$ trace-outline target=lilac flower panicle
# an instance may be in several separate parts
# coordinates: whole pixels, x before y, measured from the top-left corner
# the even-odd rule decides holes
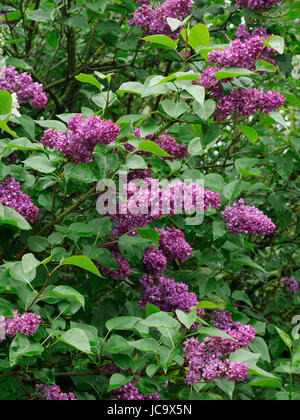
[[[137,26],[143,28],[147,35],[161,34],[165,34],[175,39],[177,38],[182,28],[179,28],[173,33],[167,21],[168,18],[174,18],[181,20],[189,13],[193,5],[193,0],[167,0],[165,1],[154,9],[150,7],[148,1],[141,0],[142,6],[137,9],[134,14],[133,19],[127,23],[131,26]]]
[[[45,131],[41,143],[50,148],[58,150],[63,156],[71,159],[78,163],[83,163],[88,164],[91,160],[95,147],[99,142],[106,145],[116,140],[120,132],[120,127],[112,122],[111,120],[103,121],[99,116],[92,116],[86,119],[80,114],[78,114],[71,118],[68,123],[68,131],[59,132],[58,130],[49,129]]]
[[[185,241],[183,232],[173,227],[174,228],[160,229],[156,229],[159,234],[159,248],[167,259],[168,262],[173,262],[171,261],[178,260],[184,262],[189,258],[192,252],[192,249],[189,244]]]
[[[282,0],[236,0],[235,6],[239,9],[248,8],[249,8],[253,10],[267,10],[273,7],[276,3],[280,3],[284,1]]]
[[[222,213],[222,216],[227,225],[228,230],[233,233],[242,233],[256,235],[270,235],[275,231],[276,227],[270,218],[265,215],[260,210],[253,206],[249,206],[244,204],[244,200],[242,199],[232,205],[232,207],[228,205]]]
[[[39,209],[35,206],[33,204],[29,196],[23,193],[20,185],[15,178],[11,177],[11,178],[7,177],[4,180],[0,182],[0,203],[5,206],[9,207],[13,209],[23,216],[29,223],[34,223],[38,217],[39,213]]]
[[[142,258],[142,261],[146,268],[149,273],[154,275],[156,277],[162,275],[162,274],[166,269],[167,263],[167,259],[163,253],[159,250],[154,247],[150,247],[146,248]]]
[[[125,385],[112,391],[110,394],[110,398],[114,400],[128,400],[126,401],[133,400],[160,400],[160,394],[156,392],[154,394],[150,395],[145,395],[139,392],[136,386],[136,382],[140,379],[136,378]]]
[[[56,400],[67,401],[73,401],[77,400],[77,399],[74,393],[62,393],[60,387],[55,385],[56,386],[50,386],[42,384],[37,384],[36,387],[36,395],[38,400],[43,400],[52,401]]]
[[[13,338],[15,337],[18,332],[28,337],[30,337],[34,335],[41,322],[41,318],[40,315],[33,313],[25,313],[21,316],[18,315],[18,310],[13,310],[14,318],[6,318],[6,334]]]
[[[19,74],[13,66],[3,66],[0,72],[0,90],[5,90],[11,93],[17,93],[18,104],[23,104],[29,101],[33,108],[42,109],[47,105],[48,101],[46,94],[43,91],[43,86],[36,82],[34,83],[31,76],[27,72]]]
[[[282,284],[282,286],[287,287],[288,291],[296,295],[299,289],[299,287],[298,283],[295,279],[294,277],[291,278],[287,277],[286,277],[281,280]]]
[[[139,305],[143,310],[148,303],[153,304],[158,307],[162,311],[175,313],[177,309],[189,314],[192,308],[198,306],[198,300],[196,296],[193,292],[189,292],[188,286],[185,283],[177,282],[173,279],[160,276],[155,281],[151,275],[144,275],[139,280],[142,288]],[[203,311],[199,309],[198,315],[200,315]]]
[[[195,211],[206,212],[210,206],[215,209],[219,208],[220,204],[220,195],[204,189],[195,183],[188,185],[181,181],[176,181],[169,184],[167,188],[161,188],[158,180],[150,178],[145,178],[140,186],[134,182],[130,182],[123,187],[127,193],[127,198],[124,202],[120,202],[116,214],[110,214],[111,219],[116,222],[114,229],[111,236],[119,237],[139,227],[141,228],[147,225],[154,220],[160,220],[164,214],[174,215],[177,211],[191,212]]]

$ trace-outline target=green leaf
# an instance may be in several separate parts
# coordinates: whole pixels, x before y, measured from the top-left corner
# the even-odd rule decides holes
[[[108,331],[119,330],[129,330],[133,328],[140,320],[141,322],[141,318],[135,317],[125,317],[127,316],[123,317],[114,318],[106,322],[106,327]]]
[[[205,89],[201,86],[191,85],[193,86],[187,86],[183,88],[191,95],[192,95],[197,102],[202,105],[204,104],[205,96]]]
[[[252,307],[253,307],[252,303],[249,297],[246,292],[242,291],[237,291],[237,290],[233,292],[232,297],[233,300],[238,301],[244,302],[248,305]]]
[[[217,239],[222,237],[226,234],[227,230],[226,229],[226,225],[224,221],[222,220],[215,220],[213,223],[212,228],[214,240],[218,240]]]
[[[236,341],[235,339],[228,334],[221,330],[217,328],[211,327],[199,327],[198,330],[198,332],[207,336],[220,337],[220,338],[229,339],[235,341]]]
[[[266,72],[270,73],[275,72],[277,71],[276,67],[270,63],[264,60],[261,60],[261,59],[257,61],[256,66],[256,71],[261,72]]]
[[[75,77],[79,82],[86,83],[96,86],[100,91],[101,89],[101,84],[93,75],[81,73]]]
[[[133,378],[132,376],[130,377],[125,377],[124,375],[120,374],[114,374],[110,379],[108,391],[109,392],[113,390],[123,386],[130,382]]]
[[[0,225],[3,224],[7,224],[18,228],[22,230],[31,230],[32,228],[30,224],[26,221],[26,219],[13,209],[9,207],[3,206],[0,202]]]
[[[188,146],[188,152],[191,156],[195,156],[199,155],[199,156],[203,154],[203,149],[200,137],[197,137],[192,140],[191,141]]]
[[[191,327],[195,322],[197,318],[197,313],[196,309],[194,309],[189,313],[187,314],[180,310],[176,310],[176,314],[179,321],[188,329],[192,328]]]
[[[200,46],[209,47],[210,35],[210,34],[207,28],[204,24],[199,24],[194,26],[193,26],[190,31],[188,38],[188,42],[191,47],[195,50]]]
[[[139,141],[138,150],[143,151],[149,152],[153,154],[154,156],[163,157],[171,157],[171,155],[166,152],[162,149],[153,141],[146,141],[144,140],[140,142]]]
[[[252,144],[254,144],[256,143],[258,139],[258,135],[257,131],[253,128],[248,126],[243,126],[243,125],[238,127],[241,132],[247,137]]]
[[[282,116],[280,112],[281,111],[276,111],[278,112],[271,112],[269,115],[272,119],[283,126],[287,129],[288,129],[287,123],[286,122]]]
[[[293,341],[289,335],[284,331],[280,329],[277,327],[275,327],[278,333],[282,340],[287,346],[289,349],[290,350],[292,349],[293,345]]]
[[[244,265],[257,269],[265,273],[267,273],[266,272],[263,267],[262,267],[251,260],[252,259],[248,257],[244,257],[234,260],[234,262],[235,264]]]
[[[167,36],[165,35],[153,35],[149,36],[142,38],[144,40],[152,43],[156,45],[164,48],[176,50],[177,46],[176,42]]]
[[[31,236],[28,240],[28,246],[35,252],[42,252],[46,250],[49,246],[49,242],[46,238],[39,236]]]
[[[53,289],[54,290],[49,291],[49,295],[51,295],[60,296],[68,299],[72,299],[76,301],[81,305],[84,310],[85,306],[85,300],[83,296],[78,292],[74,289],[72,287],[63,285],[64,286],[58,286]]]
[[[74,328],[69,330],[63,334],[59,337],[57,337],[57,340],[69,345],[84,353],[91,353],[91,350],[88,337],[87,336],[83,330],[76,328]]]
[[[216,107],[216,103],[214,100],[210,99],[209,99],[205,101],[203,105],[197,101],[194,102],[193,106],[193,110],[199,117],[200,118],[205,121],[209,119],[215,111]]]
[[[100,13],[105,11],[107,4],[107,0],[95,0],[92,2],[86,2],[84,3],[86,7],[95,12]]]
[[[124,235],[120,237],[119,241],[119,245],[120,251],[125,258],[132,262],[136,262],[140,261],[144,252],[145,248],[152,245],[153,244],[151,239],[146,239],[139,236],[134,236]]]
[[[220,80],[230,78],[243,76],[247,76],[255,74],[255,73],[249,70],[237,67],[233,67],[225,70],[222,70],[215,73],[215,76],[217,80]]]
[[[37,260],[33,254],[27,254],[22,257],[22,264],[25,275],[26,274],[37,268],[41,263],[41,262]]]
[[[154,339],[152,338],[148,338],[150,339],[143,339],[135,341],[128,341],[128,344],[132,347],[143,352],[154,352],[154,353],[158,352],[159,346],[158,342]]]
[[[197,306],[197,309],[218,309],[223,308],[223,305],[218,305],[212,302],[208,301],[200,301]]]
[[[42,173],[49,174],[54,172],[56,168],[56,166],[48,159],[46,155],[37,155],[39,156],[34,156],[29,158],[24,161],[25,167],[28,167]]]
[[[81,182],[88,184],[89,184],[98,180],[97,179],[91,168],[87,165],[83,163],[79,164],[75,164],[71,162],[70,162],[65,166],[64,171],[64,173],[65,177],[75,179]]]
[[[80,255],[82,256],[74,256],[67,258],[62,261],[61,260],[60,266],[69,265],[73,265],[88,271],[97,276],[102,278],[103,277],[95,265],[88,257],[84,256]]]
[[[55,9],[49,10],[38,9],[27,13],[27,15],[26,15],[28,19],[38,22],[49,22],[53,19],[52,18],[53,13],[54,15]]]
[[[147,165],[145,161],[141,156],[137,155],[132,155],[134,156],[130,156],[126,161],[126,166],[131,169],[147,169]]]
[[[262,39],[266,47],[269,47],[273,49],[279,53],[279,54],[283,54],[285,46],[284,39],[281,37],[277,35],[275,35],[266,39]]]
[[[10,116],[12,108],[12,96],[8,91],[0,90],[0,118],[1,120],[5,120],[7,122]]]
[[[65,131],[67,128],[65,124],[59,121],[55,120],[35,120],[35,123],[40,126],[44,128],[50,128],[55,129],[61,132]]]
[[[31,344],[28,338],[21,334],[17,332],[16,336],[11,344],[9,352],[9,359],[11,367],[15,366],[19,360],[23,357],[33,357],[42,354],[44,350],[43,346],[38,343]]]
[[[259,379],[255,379],[248,383],[247,385],[253,387],[263,387],[280,389],[282,386],[282,382],[280,378],[257,378]]]
[[[162,327],[171,328],[177,328],[180,326],[179,322],[164,312],[160,312],[150,315],[149,317],[142,321],[142,325],[143,324],[149,327],[154,327],[158,328]]]
[[[143,93],[144,85],[138,82],[125,82],[127,83],[123,83],[118,90],[117,93],[133,93],[142,95],[141,94]]]
[[[167,115],[171,116],[173,118],[177,118],[186,112],[189,111],[189,106],[184,102],[175,103],[169,100],[165,100],[164,102],[163,100],[162,107],[164,111],[165,111]]]

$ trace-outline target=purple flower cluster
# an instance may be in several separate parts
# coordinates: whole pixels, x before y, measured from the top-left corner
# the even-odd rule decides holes
[[[232,207],[228,205],[222,213],[222,216],[227,225],[228,230],[233,233],[242,233],[256,235],[269,235],[273,233],[276,227],[272,220],[268,217],[260,210],[253,206],[249,206],[244,204],[244,200],[240,199],[239,201],[234,203]]]
[[[119,268],[120,269],[112,269],[101,266],[103,265],[97,264],[97,265],[102,275],[105,277],[111,278],[117,280],[123,280],[127,279],[130,275],[131,272],[130,267],[127,261],[119,251],[112,251],[112,254]]]
[[[155,248],[156,247],[149,247],[145,249],[142,259],[143,264],[144,264],[146,269],[149,273],[154,275],[156,277],[161,276],[164,271],[166,270],[167,264],[167,259],[164,254],[160,250]]]
[[[190,246],[185,240],[183,232],[182,232],[174,227],[173,228],[161,229],[156,229],[159,234],[159,248],[163,254],[166,258],[168,262],[173,262],[171,261],[178,260],[184,262],[189,258],[192,252],[192,248]]]
[[[188,362],[188,372],[186,380],[188,385],[198,383],[201,379],[210,382],[217,378],[226,378],[229,380],[235,380],[240,382],[244,380],[248,373],[248,368],[246,364],[236,363],[227,359],[228,355],[242,348],[247,348],[254,339],[256,334],[254,328],[249,325],[244,325],[233,321],[229,312],[219,311],[213,313],[214,320],[212,322],[215,327],[220,329],[230,335],[234,340],[219,338],[221,337],[206,337],[201,344],[196,338],[188,339],[185,343],[185,358]]]
[[[29,101],[33,108],[42,109],[47,105],[48,101],[46,94],[43,91],[43,86],[39,83],[32,81],[32,77],[26,72],[19,74],[16,69],[12,66],[3,66],[0,72],[0,90],[4,90],[13,93],[17,93],[18,104],[23,104]]]
[[[192,249],[189,244],[185,241],[183,233],[179,230],[173,227],[174,228],[160,229],[158,228],[156,229],[159,234],[159,249],[152,247],[146,248],[142,258],[142,262],[143,262],[148,272],[156,277],[160,277],[166,269],[167,263],[172,261],[177,260],[184,262],[189,258],[192,252]]]
[[[125,191],[127,195],[119,204],[117,214],[110,214],[112,220],[117,222],[111,236],[118,237],[138,227],[143,227],[149,224],[151,221],[161,219],[164,214],[172,215],[178,212],[188,212],[199,211],[203,213],[207,211],[210,205],[216,210],[220,205],[220,195],[204,189],[195,183],[188,185],[181,181],[176,181],[171,183],[165,188],[161,188],[158,180],[149,178],[146,178],[142,183],[135,181],[130,182],[124,186]]]
[[[253,10],[267,10],[271,8],[277,3],[280,3],[284,0],[236,0],[236,6],[238,9],[249,8]]]
[[[215,115],[217,121],[224,121],[235,112],[241,116],[249,116],[259,111],[266,115],[273,111],[279,110],[278,109],[285,104],[285,96],[280,94],[275,91],[270,91],[266,92],[256,89],[237,88],[239,89],[233,89],[229,94],[219,97],[218,104]]]
[[[130,26],[134,25],[143,28],[148,35],[161,34],[165,34],[176,39],[181,29],[180,28],[173,32],[172,31],[167,21],[168,18],[174,18],[181,20],[189,13],[193,5],[193,0],[166,0],[155,9],[153,10],[149,5],[148,7],[149,1],[138,1],[144,5],[138,8],[134,14],[133,19],[128,22]]]
[[[242,42],[246,42],[248,40],[252,38],[259,37],[264,39],[268,39],[268,38],[273,35],[268,35],[266,29],[262,27],[258,27],[253,30],[251,35],[249,30],[248,29],[245,25],[241,24],[237,29],[236,33],[236,37]],[[269,56],[273,56],[278,54],[277,51],[271,48],[267,47],[265,47],[260,57],[265,60],[269,62],[275,66],[277,66],[276,62],[273,60],[269,58]]]
[[[155,305],[162,311],[175,313],[176,310],[181,310],[186,313],[190,312],[192,307],[198,306],[198,300],[195,294],[189,291],[188,287],[185,283],[177,282],[173,279],[160,276],[155,281],[151,275],[144,275],[139,280],[142,288],[139,305],[143,310],[148,303]],[[199,313],[202,313],[201,309]]]
[[[14,318],[6,318],[5,323],[6,334],[13,338],[15,337],[18,332],[28,337],[30,337],[34,335],[41,322],[41,318],[40,315],[33,313],[25,313],[21,316],[18,316],[18,311],[13,309]]]
[[[37,384],[36,387],[36,395],[38,400],[43,400],[52,401],[56,400],[67,401],[73,401],[77,400],[77,399],[74,393],[62,393],[60,387],[58,386],[50,386],[42,384]]]
[[[288,288],[288,291],[292,293],[293,294],[297,294],[298,290],[299,290],[299,286],[297,281],[296,281],[294,277],[290,278],[286,277],[281,280],[283,286]]]
[[[120,132],[120,127],[112,122],[111,120],[103,121],[99,116],[92,116],[86,119],[80,114],[78,114],[71,118],[68,123],[68,131],[64,131],[61,133],[57,130],[49,129],[45,131],[41,143],[50,148],[58,150],[63,156],[71,159],[78,163],[83,163],[88,164],[91,160],[92,155],[95,147],[99,142],[106,145],[116,140]]]
[[[23,193],[20,185],[15,178],[11,177],[12,178],[6,178],[0,182],[0,203],[15,210],[25,218],[29,223],[33,223],[38,217],[39,213],[39,209],[34,206],[29,196]]]
[[[232,67],[240,67],[248,69],[252,68],[256,61],[263,51],[265,47],[263,42],[260,36],[255,36],[248,39],[243,42],[239,39],[235,39],[234,41],[230,42],[228,47],[223,50],[216,49],[210,52],[208,56],[208,62],[212,64],[216,64],[227,68]]]
[[[112,391],[110,394],[110,398],[112,399],[119,400],[128,400],[126,401],[133,400],[160,400],[160,394],[156,392],[154,394],[150,395],[145,395],[139,392],[136,386],[136,382],[140,379],[136,378],[125,385]]]
[[[226,120],[232,114],[237,113],[238,115],[247,117],[259,111],[267,115],[271,112],[279,109],[285,102],[285,97],[274,91],[263,92],[257,89],[234,88],[227,95],[223,91],[222,82],[219,82],[214,74],[219,71],[224,67],[239,67],[249,69],[254,69],[257,59],[261,58],[269,62],[274,65],[277,63],[268,56],[276,54],[273,49],[265,47],[262,38],[268,38],[265,28],[256,28],[251,36],[248,30],[244,25],[240,25],[237,31],[238,39],[230,42],[229,47],[223,50],[217,49],[209,53],[208,60],[211,64],[216,64],[216,67],[207,67],[199,77],[199,83],[209,91],[211,97],[218,102],[215,113],[215,117],[218,122]],[[229,78],[222,81],[224,82],[232,80]]]
[[[210,353],[204,340],[201,344],[196,338],[192,338],[186,339],[184,351],[184,357],[188,363],[188,372],[186,378],[186,383],[190,385],[199,383],[200,381],[211,382],[218,378],[226,378],[230,381],[235,381],[242,382],[248,374],[248,365],[241,363],[233,362],[228,359],[220,358],[218,354]]]

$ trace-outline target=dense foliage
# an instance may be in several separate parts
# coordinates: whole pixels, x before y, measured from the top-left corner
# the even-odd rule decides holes
[[[1,400],[221,400],[300,400],[300,301],[298,292],[300,255],[299,102],[299,1],[261,0],[3,0],[0,7],[0,397]]]

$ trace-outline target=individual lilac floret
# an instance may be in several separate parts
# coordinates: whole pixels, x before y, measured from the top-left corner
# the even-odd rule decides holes
[[[143,310],[148,303],[153,304],[159,308],[162,311],[175,313],[177,309],[189,314],[192,308],[198,306],[198,301],[196,296],[193,292],[189,292],[188,286],[184,283],[174,281],[174,279],[168,278],[162,276],[155,280],[149,275],[144,275],[139,280],[142,287],[141,296],[139,301],[139,305]],[[202,312],[200,309],[199,316]]]
[[[294,277],[290,278],[287,277],[282,279],[282,285],[285,287],[287,287],[289,292],[296,295],[298,291],[299,287],[298,283],[295,279]]]
[[[277,3],[280,3],[284,0],[236,0],[236,6],[238,9],[249,8],[253,10],[267,10],[271,8]]]
[[[150,247],[146,248],[142,258],[142,261],[145,266],[146,270],[151,274],[152,274],[156,277],[161,276],[164,271],[166,270],[167,263],[167,259],[162,252],[154,247]]]
[[[106,145],[116,140],[120,132],[120,127],[112,122],[111,120],[103,121],[99,116],[92,116],[86,119],[80,114],[78,114],[71,118],[68,123],[68,131],[59,132],[58,130],[49,129],[45,131],[41,143],[50,148],[58,150],[63,156],[71,159],[78,163],[83,163],[88,164],[91,160],[95,147],[99,142]]]
[[[132,19],[127,23],[131,26],[137,26],[143,28],[146,34],[150,35],[159,34],[165,34],[175,39],[177,38],[181,30],[180,26],[176,31],[172,32],[167,20],[169,18],[175,18],[181,21],[189,13],[193,5],[193,0],[166,0],[155,9],[148,6],[149,2],[143,1],[143,5],[137,9]]]
[[[33,336],[41,323],[41,319],[40,315],[33,313],[25,313],[21,316],[18,315],[18,310],[13,310],[14,318],[6,318],[6,334],[13,338],[15,337],[18,332],[28,337]]]
[[[117,280],[123,280],[127,279],[130,275],[131,272],[130,267],[127,261],[120,252],[114,251],[112,251],[112,254],[119,268],[120,269],[112,269],[101,266],[103,265],[97,264],[97,265],[100,271],[103,276]]]
[[[231,380],[240,382],[244,380],[248,373],[248,367],[246,364],[233,362],[225,358],[220,358],[218,354],[211,353],[207,347],[205,341],[201,343],[195,338],[193,337],[185,341],[184,357],[188,363],[188,371],[186,379],[186,383],[190,385],[199,383],[200,381],[211,382],[218,378]]]
[[[192,248],[190,246],[185,240],[183,232],[173,227],[172,228],[162,229],[156,229],[159,234],[159,248],[167,259],[168,262],[173,262],[171,261],[178,260],[184,262],[189,258],[192,252]]]
[[[56,386],[50,386],[42,384],[37,384],[36,387],[36,395],[38,400],[43,400],[52,401],[56,400],[67,401],[73,401],[77,400],[77,399],[74,393],[62,393],[60,387],[55,385]]]
[[[260,210],[253,206],[249,206],[244,204],[244,200],[242,199],[232,205],[232,207],[228,205],[222,213],[222,216],[227,225],[228,230],[233,233],[242,233],[256,235],[270,235],[275,231],[276,227],[270,218],[265,215]]]
[[[19,74],[13,66],[3,66],[0,72],[0,90],[5,90],[11,93],[17,93],[18,104],[23,104],[29,101],[33,108],[42,109],[47,105],[48,101],[46,94],[43,91],[43,86],[39,83],[32,81],[32,77],[27,73],[23,73]]]
[[[136,378],[125,385],[112,391],[110,394],[110,398],[114,400],[160,400],[160,394],[156,392],[154,394],[150,395],[145,395],[139,392],[136,386],[136,382],[141,378]]]
[[[23,216],[29,223],[34,223],[38,217],[39,213],[39,209],[35,206],[33,204],[29,196],[23,193],[20,185],[15,178],[11,177],[12,178],[6,178],[0,182],[0,203],[5,206],[9,207],[13,209]]]

